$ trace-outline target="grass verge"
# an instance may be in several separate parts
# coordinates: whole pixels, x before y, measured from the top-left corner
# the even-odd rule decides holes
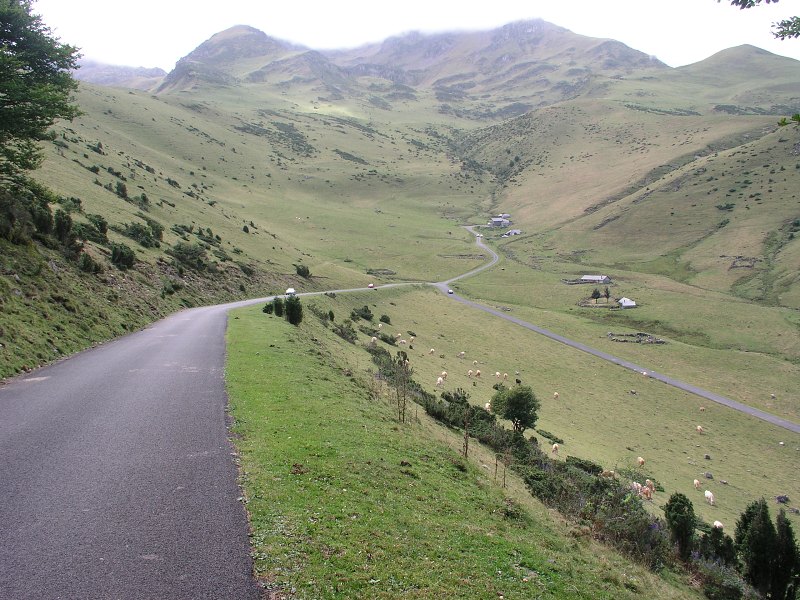
[[[460,457],[455,448],[460,445],[457,435],[433,424],[421,413],[408,424],[397,424],[385,399],[371,400],[357,361],[366,361],[360,349],[334,338],[310,315],[298,329],[252,308],[235,312],[229,323],[227,377],[234,433],[241,458],[242,481],[252,529],[252,548],[256,573],[275,597],[336,598],[446,597],[451,598],[634,598],[646,589],[663,598],[698,597],[693,590],[658,577],[555,520],[514,483],[504,491],[487,470]]]

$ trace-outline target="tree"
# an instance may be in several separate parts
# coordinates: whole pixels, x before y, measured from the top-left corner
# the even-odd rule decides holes
[[[793,16],[778,22],[773,25],[773,35],[779,39],[795,38],[800,37],[800,16]],[[748,9],[759,5],[763,2],[767,4],[779,2],[777,0],[730,0],[731,5],[743,9]],[[718,0],[720,3],[722,0]]]
[[[762,498],[755,503],[755,510],[743,540],[741,556],[744,564],[744,575],[746,580],[764,596],[769,592],[772,584],[775,554],[776,531],[770,517],[766,499]]]
[[[71,71],[77,68],[78,53],[76,48],[59,42],[38,15],[32,14],[32,0],[0,0],[0,79],[0,183],[18,181],[23,172],[37,168],[41,162],[41,151],[37,142],[44,138],[47,130],[57,118],[70,120],[79,114],[78,107],[70,102],[72,92],[77,89],[77,82],[71,77]]]
[[[611,294],[608,286],[606,286],[603,292],[603,296],[605,299],[607,303],[609,299]]]
[[[601,293],[599,289],[595,288],[591,294],[591,298],[597,303],[597,300],[601,297]]]
[[[800,578],[800,555],[792,527],[783,508],[781,508],[776,518],[776,537],[774,569],[772,583],[772,597],[781,600],[795,598]]]
[[[540,407],[539,402],[530,386],[518,385],[509,389],[502,387],[495,394],[492,399],[493,411],[502,418],[511,421],[515,432],[523,434],[527,428],[533,428],[538,417],[537,412]]]
[[[279,295],[273,299],[273,304],[274,314],[279,317],[283,317],[284,313],[284,301]]]
[[[291,296],[286,299],[284,307],[285,309],[285,319],[291,324],[297,326],[302,322],[303,314],[302,304],[299,297],[295,296]]]
[[[696,518],[692,503],[684,494],[675,492],[671,495],[665,507],[665,516],[673,542],[677,544],[680,558],[684,561],[688,560],[692,549],[692,541],[694,529],[696,525]]]

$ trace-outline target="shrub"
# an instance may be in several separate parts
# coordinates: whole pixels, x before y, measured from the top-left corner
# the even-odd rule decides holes
[[[299,264],[295,264],[296,273],[300,276],[307,279],[311,276],[310,269],[305,265]]]
[[[302,304],[299,297],[295,296],[291,296],[285,300],[285,319],[291,324],[297,326],[302,322],[303,314]]]
[[[179,241],[170,249],[166,251],[169,254],[180,264],[192,269],[200,271],[204,270],[208,268],[206,249],[199,244]]]
[[[135,260],[135,255],[133,250],[125,244],[117,243],[113,243],[111,247],[111,263],[121,270],[125,270],[133,267]]]
[[[380,316],[379,321],[386,324],[391,324],[391,320],[389,316],[384,314]]]
[[[373,320],[374,316],[368,306],[364,305],[361,309],[354,308],[351,312],[351,319],[355,321],[360,318],[370,322]]]
[[[273,304],[274,314],[279,317],[282,317],[284,314],[284,300],[279,296],[274,298],[272,304]]]
[[[271,302],[267,302],[262,309],[262,312],[268,314],[273,314],[274,310],[274,304]]]
[[[678,545],[678,552],[681,559],[685,561],[689,558],[692,548],[692,538],[696,523],[696,519],[692,503],[684,494],[678,493],[673,493],[670,497],[664,509],[666,520],[669,527],[672,539]]]
[[[573,456],[567,456],[566,460],[566,464],[572,466],[592,475],[599,475],[603,470],[602,466],[587,459],[583,459]]]
[[[90,255],[83,251],[79,256],[78,263],[78,267],[81,271],[94,274],[102,272],[102,265],[93,259]]]
[[[357,339],[357,333],[351,320],[347,319],[345,321],[333,325],[332,330],[341,338],[351,343],[355,343]]]

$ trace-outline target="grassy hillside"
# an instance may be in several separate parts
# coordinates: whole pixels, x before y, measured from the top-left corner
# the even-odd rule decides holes
[[[662,598],[699,598],[683,577],[666,571],[659,577],[593,541],[583,530],[564,524],[531,498],[514,476],[508,475],[508,487],[502,488],[503,474],[494,475],[494,457],[474,446],[468,462],[459,455],[460,438],[417,412],[411,423],[397,424],[385,397],[370,398],[366,352],[334,336],[310,313],[298,329],[255,308],[236,312],[229,323],[229,360],[227,368],[231,408],[240,456],[246,504],[251,517],[253,552],[257,574],[273,594],[302,598],[488,597],[597,598],[636,598],[645,590]],[[338,297],[329,304],[338,312],[344,307]],[[381,293],[381,306],[393,301]]]

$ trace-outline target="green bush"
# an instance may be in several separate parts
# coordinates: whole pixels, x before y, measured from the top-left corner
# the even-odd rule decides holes
[[[125,244],[117,243],[113,243],[111,246],[111,263],[121,270],[125,270],[133,267],[135,260],[135,254],[133,250]]]
[[[206,251],[202,245],[195,243],[191,243],[179,241],[170,249],[165,252],[170,255],[180,264],[184,266],[198,271],[202,271],[209,268]]]
[[[83,251],[79,256],[78,261],[78,267],[81,271],[94,274],[102,272],[102,265],[93,259],[90,255]]]
[[[360,318],[370,322],[373,320],[374,316],[368,306],[364,305],[361,309],[354,308],[351,312],[351,319],[354,321]]]
[[[297,326],[302,322],[303,316],[303,311],[301,302],[299,297],[295,296],[289,296],[285,302],[285,319],[291,324]]]
[[[384,314],[380,316],[379,321],[386,324],[391,324],[391,320],[389,316]]]

